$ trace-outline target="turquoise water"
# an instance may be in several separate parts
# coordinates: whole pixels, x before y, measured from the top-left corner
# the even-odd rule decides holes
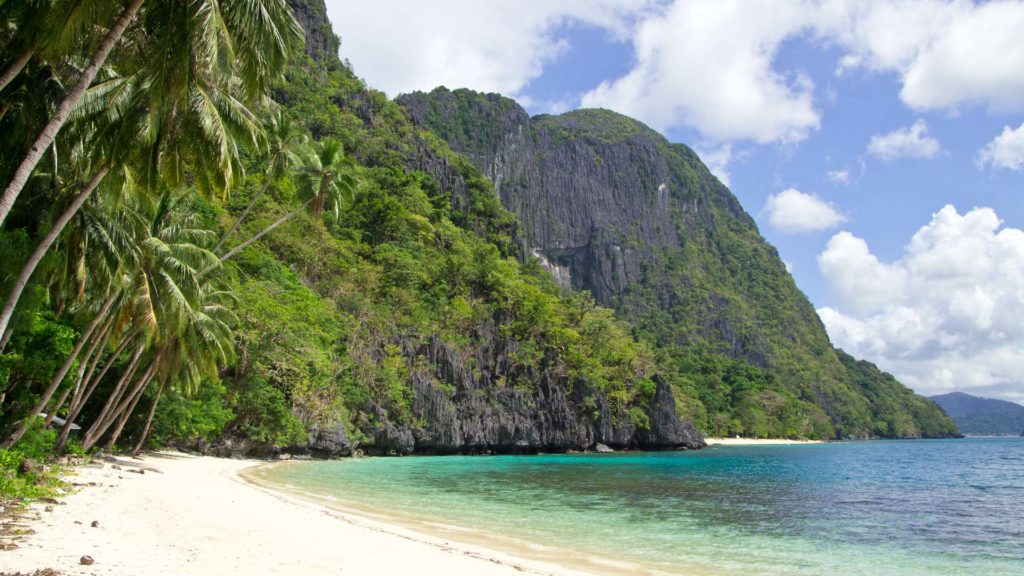
[[[962,574],[985,575],[1024,574],[1024,438],[918,441],[889,441],[790,446],[716,447],[690,452],[519,456],[372,458],[342,461],[298,463],[264,469],[263,479],[338,500],[340,504],[378,511],[473,539],[478,537],[544,558],[599,556],[672,573],[781,574]]]

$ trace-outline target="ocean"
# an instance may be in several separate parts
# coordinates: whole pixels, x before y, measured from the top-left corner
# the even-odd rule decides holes
[[[1024,574],[1024,438],[970,438],[951,440],[882,441],[778,446],[727,446],[680,452],[506,456],[451,456],[379,458],[287,463],[259,469],[258,479],[346,508],[381,515],[443,537],[481,543],[542,560],[566,562],[609,573],[728,574],[1001,575]]]

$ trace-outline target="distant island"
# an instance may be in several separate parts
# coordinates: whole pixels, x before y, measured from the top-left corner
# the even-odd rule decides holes
[[[978,397],[959,392],[933,396],[930,399],[936,402],[955,422],[964,435],[991,435],[1024,436],[1024,406],[1013,402]]]

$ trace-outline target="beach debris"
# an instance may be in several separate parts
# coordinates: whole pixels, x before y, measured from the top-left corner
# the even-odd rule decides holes
[[[127,471],[129,472],[136,473],[141,475],[145,474],[145,470],[143,469],[131,469]]]
[[[95,520],[91,522],[90,526],[94,528],[100,527],[99,526],[99,522],[96,520]]]
[[[52,512],[54,509],[52,505],[47,505],[44,507],[44,511],[48,512]]]
[[[118,464],[115,464],[111,465],[111,468],[115,470],[122,470],[121,466],[117,465]]]
[[[94,564],[94,560],[91,556],[87,555],[83,555],[80,559],[80,564],[85,565],[90,565]]]
[[[80,525],[83,523],[80,521],[76,520],[75,519],[74,524],[78,524]]]

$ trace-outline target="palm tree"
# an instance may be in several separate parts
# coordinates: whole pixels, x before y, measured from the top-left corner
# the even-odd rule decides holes
[[[234,360],[234,337],[231,327],[238,321],[230,306],[235,305],[235,297],[232,293],[215,288],[207,282],[204,286],[199,305],[192,313],[185,331],[175,340],[158,373],[159,386],[150,407],[142,430],[132,451],[134,455],[143,447],[148,437],[157,407],[166,384],[170,381],[181,388],[187,394],[195,394],[204,378],[213,379],[219,376],[220,367]],[[127,418],[125,415],[110,437],[108,447],[115,443]]]
[[[218,253],[228,239],[247,218],[259,199],[269,188],[272,183],[286,174],[290,167],[298,162],[296,152],[300,146],[306,143],[306,135],[287,116],[279,113],[272,114],[264,126],[268,147],[268,152],[266,158],[267,166],[262,187],[252,198],[240,216],[222,237],[213,249],[213,253]]]
[[[74,108],[92,83],[100,69],[128,26],[135,17],[144,0],[129,0],[109,29],[76,83],[62,100],[54,114],[44,127],[16,169],[11,180],[0,197],[0,226],[2,226],[14,203],[41,158],[53,142]]]
[[[298,193],[306,199],[301,205],[281,217],[246,241],[219,257],[219,262],[223,262],[258,240],[308,207],[313,217],[318,218],[325,207],[330,208],[335,217],[339,216],[343,202],[351,203],[357,184],[355,173],[355,165],[351,158],[344,155],[341,142],[333,138],[325,138],[299,153],[300,164],[295,168],[295,177]],[[214,268],[210,267],[203,271],[204,275]]]
[[[144,188],[156,189],[161,181],[175,188],[183,182],[186,169],[202,191],[224,193],[243,176],[238,141],[256,145],[263,134],[246,101],[260,105],[271,80],[279,72],[268,69],[269,63],[279,63],[296,49],[298,37],[286,32],[297,25],[282,0],[251,0],[261,7],[277,6],[278,10],[266,10],[267,22],[258,17],[259,25],[247,21],[239,0],[224,1],[220,10],[208,2],[173,3],[164,10],[146,11],[143,29],[130,35],[131,45],[125,49],[129,63],[144,62],[152,52],[169,54],[167,67],[141,68],[131,75],[111,78],[90,89],[79,110],[81,139],[90,143],[75,146],[79,149],[99,151],[93,174],[44,237],[17,278],[0,314],[0,334],[4,336],[20,297],[36,269],[65,226],[116,164],[124,177],[140,174]],[[236,48],[230,40],[247,41],[269,43],[266,56],[254,53],[252,47]],[[180,36],[196,35],[192,42],[182,42]],[[234,68],[222,59],[234,56]],[[0,335],[0,354],[5,339]]]
[[[194,0],[187,2],[160,3],[140,12],[144,0],[128,0],[84,69],[77,82],[67,94],[18,166],[0,198],[0,227],[2,225],[33,170],[89,88],[112,50],[120,41],[126,55],[119,64],[128,70],[145,76],[160,90],[153,90],[156,118],[164,118],[178,109],[172,105],[186,95],[196,97],[192,78],[237,78],[248,101],[254,101],[265,95],[272,81],[282,74],[287,60],[301,48],[302,30],[294,18],[286,0]],[[221,140],[213,157],[222,161],[235,143],[229,138]],[[216,95],[199,94],[206,97],[196,105],[225,107],[225,102],[214,102]],[[231,118],[231,122],[213,130],[227,132],[240,118]],[[167,123],[159,122],[150,127],[155,131],[168,128]],[[199,170],[200,183],[214,174]],[[210,129],[209,125],[192,126],[190,130]],[[138,14],[138,21],[126,35],[126,30]],[[154,65],[153,54],[160,54],[159,65]]]
[[[221,292],[211,289],[213,277],[200,277],[198,271],[216,261],[216,256],[199,246],[212,239],[212,233],[199,226],[198,218],[185,205],[186,195],[166,193],[156,200],[141,207],[147,215],[148,224],[139,242],[141,254],[134,300],[136,324],[152,346],[151,352],[124,373],[133,373],[143,366],[142,375],[129,385],[130,376],[124,376],[107,399],[99,415],[82,437],[83,448],[90,448],[113,426],[112,439],[116,437],[141,398],[145,389],[155,376],[165,382],[172,375],[167,367],[180,365],[182,354],[194,362],[196,368],[216,372],[218,361],[227,361],[233,352],[222,343],[225,332],[230,343],[230,330],[216,321],[224,318]]]

